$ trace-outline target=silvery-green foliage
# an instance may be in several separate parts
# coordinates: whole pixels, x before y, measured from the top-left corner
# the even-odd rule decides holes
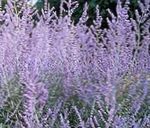
[[[88,9],[88,5],[86,2],[81,18],[76,25],[71,19],[73,12],[79,4],[75,1],[62,0],[60,7],[60,15],[57,16],[54,8],[48,9],[47,0],[40,16],[35,8],[28,5],[26,1],[15,1],[9,0],[4,11],[0,10],[0,83],[1,101],[2,105],[0,107],[3,108],[8,97],[3,90],[10,80],[17,74],[19,86],[22,92],[20,97],[21,101],[21,111],[15,124],[11,124],[11,126],[16,126],[20,123],[20,127],[33,128],[37,128],[60,127],[64,128],[79,127],[107,127],[105,128],[114,127],[145,127],[149,125],[149,108],[147,107],[149,103],[149,87],[150,83],[149,79],[150,63],[150,56],[149,9],[148,4],[139,4],[141,9],[141,14],[136,10],[136,19],[130,19],[128,15],[129,7],[127,6],[131,3],[126,2],[123,7],[119,0],[116,9],[117,16],[108,10],[110,16],[107,18],[108,28],[101,29],[102,16],[100,16],[99,7],[96,7],[96,18],[93,22],[93,24],[90,28],[86,24],[88,17],[87,13]],[[143,116],[139,115],[141,110],[143,115],[143,108],[147,108]],[[9,121],[4,121],[5,125]],[[67,9],[63,8],[66,4]],[[127,77],[126,83],[123,83]],[[15,109],[12,113],[16,113]],[[35,16],[37,20],[33,19]],[[119,100],[120,97],[124,99]],[[7,118],[10,120],[13,118]]]

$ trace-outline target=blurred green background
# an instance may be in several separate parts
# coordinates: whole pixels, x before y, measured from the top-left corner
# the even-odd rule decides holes
[[[95,17],[95,11],[96,5],[99,5],[100,9],[101,16],[104,18],[103,22],[105,22],[105,18],[108,17],[108,13],[107,11],[108,7],[115,15],[115,11],[117,0],[77,0],[79,4],[78,8],[74,11],[72,18],[75,22],[76,23],[77,23],[83,11],[84,4],[87,2],[89,7],[88,11],[89,19],[87,23],[87,25],[91,25],[93,20]],[[139,8],[138,7],[138,0],[130,0],[130,6],[129,4],[130,9],[129,13],[130,17],[134,18],[135,9]],[[59,16],[59,12],[60,8],[59,10],[61,0],[46,0],[49,2],[50,6],[51,7],[55,7],[55,10]],[[35,6],[39,11],[39,13],[42,8],[43,8],[44,4],[44,0],[37,0],[37,4],[36,2]],[[4,4],[5,5],[7,0],[2,0],[2,4],[4,8]],[[125,1],[126,0],[121,0],[124,5]],[[74,1],[76,0],[71,0]],[[105,23],[104,26],[105,28]],[[32,0],[28,0],[30,1]],[[66,8],[65,6],[64,8]]]

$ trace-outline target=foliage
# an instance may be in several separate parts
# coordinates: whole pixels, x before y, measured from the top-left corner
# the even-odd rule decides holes
[[[40,16],[37,10],[23,1],[15,1],[11,0],[7,2],[4,10],[0,10],[0,93],[1,103],[0,110],[0,127],[23,128],[72,128],[70,127],[93,128],[97,127],[104,128],[120,128],[133,127],[140,128],[149,127],[150,121],[149,95],[150,93],[150,42],[149,1],[144,0],[146,4],[139,3],[140,9],[136,10],[134,19],[128,15],[130,3],[127,2],[123,3],[118,0],[114,15],[112,9],[107,9],[108,15],[105,20],[108,26],[102,29],[103,17],[98,5],[96,11],[95,18],[90,26],[87,25],[89,7],[92,3],[84,5],[83,12],[76,25],[72,17],[78,6],[78,1],[62,1],[60,5],[59,15],[53,8],[49,9],[46,0]],[[33,20],[36,16],[37,20]]]
[[[103,24],[102,24],[104,28],[107,27],[106,20],[106,16],[107,18],[109,14],[108,14],[107,10],[108,8],[114,13],[115,13],[116,3],[117,5],[117,0],[86,0],[88,1],[81,0],[77,0],[79,4],[77,8],[75,10],[73,15],[72,16],[72,20],[74,20],[76,24],[78,22],[80,17],[81,17],[83,10],[84,4],[87,2],[89,6],[88,10],[88,14],[89,18],[87,24],[89,26],[90,26],[95,18],[95,12],[96,14],[95,10],[97,5],[99,5],[100,8],[99,8],[101,15],[103,18]],[[138,0],[130,0],[130,4],[129,6],[130,8],[129,13],[132,18],[134,17],[135,13],[135,11],[138,7]],[[60,11],[60,6],[61,0],[47,0],[50,5],[50,8],[54,7],[56,12],[58,16]],[[39,13],[41,13],[41,9],[45,8],[44,7],[44,0],[37,0],[36,4],[34,5],[39,11]],[[2,4],[3,6],[5,5],[7,0],[2,0]],[[125,0],[120,0],[124,3],[125,3]],[[65,8],[66,9],[67,9],[66,5]],[[33,0],[29,0],[31,1]],[[143,3],[143,0],[142,1]]]

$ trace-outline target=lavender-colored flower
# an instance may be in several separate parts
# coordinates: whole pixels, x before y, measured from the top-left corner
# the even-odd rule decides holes
[[[139,4],[140,9],[141,7],[140,13],[136,9],[136,19],[130,19],[128,13],[129,9],[127,1],[123,7],[121,1],[117,0],[116,15],[115,15],[108,9],[110,16],[107,20],[108,28],[102,29],[101,27],[103,18],[100,15],[98,5],[96,8],[96,18],[93,22],[92,26],[88,27],[86,23],[88,19],[88,5],[86,2],[83,13],[77,24],[75,24],[71,19],[74,10],[78,7],[78,3],[75,1],[62,0],[60,7],[60,14],[59,16],[55,13],[54,8],[50,9],[47,0],[45,0],[44,7],[41,15],[25,1],[18,1],[8,0],[4,11],[0,10],[0,92],[2,87],[7,84],[10,79],[17,73],[19,77],[19,81],[23,87],[23,102],[22,115],[26,128],[40,128],[55,127],[70,128],[72,123],[69,118],[70,113],[69,112],[66,103],[70,96],[78,95],[82,100],[83,104],[87,104],[91,107],[90,103],[95,99],[98,101],[92,106],[91,114],[84,117],[80,110],[76,104],[70,105],[74,110],[79,121],[79,127],[99,127],[103,126],[107,128],[111,127],[115,128],[124,127],[147,127],[149,122],[149,117],[147,113],[141,117],[137,115],[142,109],[144,103],[147,104],[149,89],[149,82],[146,77],[142,78],[135,74],[144,74],[149,75],[150,69],[150,36],[149,29],[150,25],[149,19],[149,1],[144,0],[146,4]],[[51,96],[51,93],[56,93],[50,91],[53,85],[61,87],[61,98],[65,100],[53,106],[51,99],[56,96]],[[126,109],[127,113],[121,115],[120,112],[124,103],[120,102],[120,98],[129,97],[126,100],[130,101]],[[130,78],[124,86],[124,79],[128,77],[132,76],[136,79],[130,83]],[[3,99],[5,93],[1,93]],[[33,16],[38,19],[34,21]],[[123,92],[118,94],[118,90]],[[46,112],[48,108],[51,112]],[[62,6],[67,5],[66,9]]]

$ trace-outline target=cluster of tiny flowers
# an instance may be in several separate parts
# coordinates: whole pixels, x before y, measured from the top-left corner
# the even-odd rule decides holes
[[[86,23],[88,19],[88,4],[85,4],[82,16],[77,24],[74,24],[71,18],[75,9],[79,6],[76,1],[66,0],[62,0],[60,7],[60,12],[59,17],[56,13],[54,8],[49,9],[49,6],[45,0],[44,8],[41,15],[38,12],[34,7],[29,6],[27,1],[19,1],[8,0],[4,10],[0,10],[0,89],[8,83],[6,82],[13,78],[15,74],[18,74],[20,85],[23,89],[23,111],[21,117],[23,117],[22,126],[20,127],[33,128],[48,128],[49,126],[52,128],[58,127],[67,128],[71,128],[68,117],[68,110],[64,110],[63,114],[60,111],[63,100],[57,104],[54,109],[50,108],[47,114],[43,114],[44,109],[48,102],[51,102],[49,96],[52,92],[49,92],[53,78],[61,79],[59,83],[61,86],[65,101],[72,95],[77,95],[87,103],[87,104],[94,100],[93,106],[91,110],[91,115],[86,121],[82,119],[81,111],[74,105],[72,108],[78,118],[79,122],[78,127],[85,128],[99,128],[103,127],[122,128],[129,127],[140,128],[148,126],[150,124],[149,115],[145,115],[142,120],[136,121],[136,116],[141,106],[148,94],[150,82],[149,78],[150,68],[150,20],[149,15],[150,3],[145,0],[145,4],[139,3],[140,12],[136,10],[135,15],[135,19],[130,18],[128,14],[129,10],[128,3],[127,1],[123,7],[122,4],[119,0],[117,1],[116,14],[115,16],[108,8],[108,14],[111,15],[107,19],[108,28],[102,28],[102,22],[103,18],[100,16],[99,7],[96,7],[96,17],[91,26],[87,26]],[[139,77],[140,80],[135,85],[142,90],[142,94],[135,96],[135,102],[132,98],[131,113],[132,113],[130,117],[125,116],[123,117],[116,115],[121,108],[117,103],[118,88],[122,88],[127,89],[121,85],[122,80],[128,76],[134,76],[134,75]],[[41,111],[42,118],[38,118],[37,114],[37,110]],[[135,94],[133,87],[131,87],[131,96]],[[44,123],[51,118],[51,122],[49,125]],[[146,74],[145,81],[140,74]],[[100,103],[102,99],[99,97],[104,97],[104,103]],[[0,97],[5,97],[3,92]],[[67,7],[67,11],[64,7],[64,3]],[[96,115],[94,111],[98,113]],[[101,124],[98,122],[104,122]]]

